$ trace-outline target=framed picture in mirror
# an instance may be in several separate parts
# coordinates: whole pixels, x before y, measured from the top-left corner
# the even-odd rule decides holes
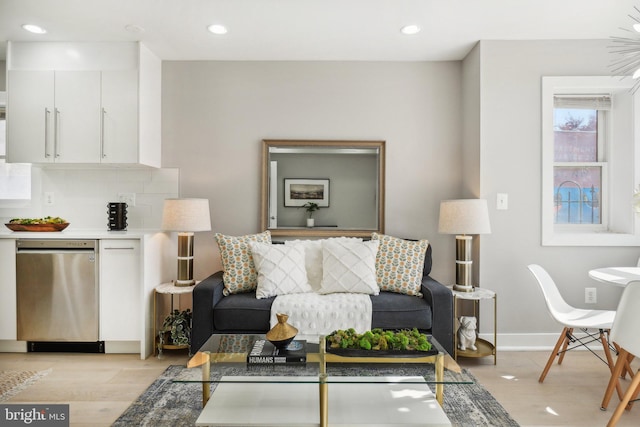
[[[285,192],[284,205],[287,207],[300,207],[309,202],[315,203],[320,207],[329,207],[329,179],[298,179],[284,178]]]

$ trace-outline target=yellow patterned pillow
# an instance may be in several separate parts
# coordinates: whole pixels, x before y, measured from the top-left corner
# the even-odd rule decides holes
[[[249,244],[249,242],[254,242],[271,243],[271,236],[269,230],[262,233],[237,237],[223,235],[216,232],[215,237],[220,251],[224,272],[223,276],[224,286],[223,294],[226,296],[237,293],[248,292],[255,290],[257,286],[257,274]]]
[[[386,291],[422,297],[421,288],[425,255],[429,244],[428,240],[411,241],[372,232],[372,239],[380,242],[376,260],[377,283],[381,291]]]

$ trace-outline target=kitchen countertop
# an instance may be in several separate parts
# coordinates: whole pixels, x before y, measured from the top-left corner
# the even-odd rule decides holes
[[[15,232],[4,227],[4,230],[0,230],[0,239],[65,239],[122,239],[141,238],[146,235],[151,234],[161,233],[161,230],[153,229],[134,229],[123,231],[111,231],[104,229],[74,229],[70,227],[60,232]]]

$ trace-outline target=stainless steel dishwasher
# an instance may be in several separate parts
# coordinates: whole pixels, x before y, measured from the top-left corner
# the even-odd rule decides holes
[[[16,243],[17,305],[17,339],[27,341],[27,351],[57,351],[104,352],[104,343],[98,341],[99,335],[98,245],[96,240],[36,239],[18,239]]]

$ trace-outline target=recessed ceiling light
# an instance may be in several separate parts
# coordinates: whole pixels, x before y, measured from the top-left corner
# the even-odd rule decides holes
[[[413,35],[419,33],[421,29],[418,25],[412,24],[411,25],[407,25],[402,27],[400,31],[404,34],[407,35]]]
[[[25,30],[35,34],[45,34],[47,31],[43,28],[37,25],[31,24],[23,24],[22,27]]]
[[[219,24],[212,24],[207,27],[208,31],[214,34],[218,35],[222,35],[227,33],[228,32],[227,28],[223,25]]]
[[[640,33],[640,23],[637,23],[633,25],[633,28],[635,31]]]

